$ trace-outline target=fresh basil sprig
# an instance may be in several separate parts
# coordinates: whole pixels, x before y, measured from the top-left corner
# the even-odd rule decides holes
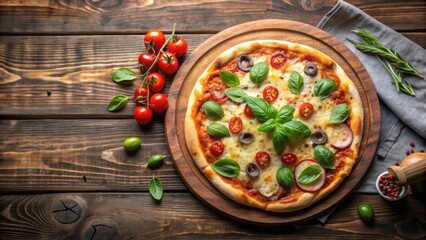
[[[295,109],[295,108],[289,105],[284,105],[280,110],[277,115],[276,120],[279,123],[283,123],[288,122],[292,120]]]
[[[230,159],[222,158],[224,159],[220,159],[214,162],[211,166],[215,172],[225,177],[232,178],[238,176],[240,171],[240,167],[238,163],[235,161],[231,159]]]
[[[270,119],[263,123],[259,126],[258,131],[263,132],[268,132],[275,129],[277,127],[277,123],[276,120],[271,118],[272,119]]]
[[[254,83],[257,84],[262,82],[266,80],[267,76],[268,76],[269,68],[266,62],[260,62],[255,64],[254,64],[250,70],[249,75],[250,80]]]
[[[247,96],[246,98],[246,102],[248,105],[250,109],[256,117],[259,122],[263,123],[272,118],[276,117],[277,113],[276,109],[269,103],[265,100],[261,98]]]
[[[149,190],[150,194],[154,199],[160,201],[163,195],[163,186],[161,182],[157,177],[153,176],[149,184]]]
[[[207,127],[208,134],[214,137],[219,137],[217,138],[226,137],[230,137],[230,135],[229,131],[225,125],[218,123],[217,123],[213,122],[215,123],[210,123]]]
[[[336,106],[332,109],[329,121],[332,123],[341,123],[345,121],[348,118],[350,109],[346,103],[344,103]]]
[[[136,79],[136,75],[131,69],[127,68],[119,68],[113,73],[112,78],[113,81],[119,84],[131,84]]]
[[[219,120],[223,118],[224,116],[224,112],[221,106],[221,105],[214,101],[206,101],[202,106],[203,109],[207,117],[213,120]]]
[[[128,102],[130,98],[124,95],[116,95],[110,102],[107,108],[108,111],[113,112],[118,111],[124,108]]]
[[[298,95],[299,94],[302,92],[304,85],[303,77],[296,71],[293,71],[290,76],[289,79],[288,85],[291,93]]]
[[[283,131],[286,136],[293,138],[302,138],[307,137],[311,135],[311,131],[308,126],[301,122],[302,121],[293,120],[288,122],[287,122],[282,125]]]
[[[282,167],[277,171],[276,176],[276,178],[279,184],[283,186],[283,187],[290,188],[294,185],[294,175],[290,168],[286,167]]]
[[[327,98],[337,89],[337,84],[332,80],[327,78],[323,78],[314,85],[314,94],[322,100],[326,99]]]
[[[330,169],[334,169],[335,161],[335,157],[333,152],[329,149],[323,145],[317,145],[314,149],[314,158],[325,168]]]
[[[237,103],[241,103],[245,101],[245,99],[248,95],[247,94],[244,90],[237,88],[232,88],[224,90],[225,95],[230,99],[235,102]]]
[[[238,76],[236,74],[226,71],[220,71],[220,78],[224,84],[230,87],[235,87],[240,85],[240,82]]]
[[[298,179],[298,183],[305,185],[309,184],[313,182],[319,178],[322,174],[322,172],[320,167],[315,165],[311,165],[303,170],[299,176]]]

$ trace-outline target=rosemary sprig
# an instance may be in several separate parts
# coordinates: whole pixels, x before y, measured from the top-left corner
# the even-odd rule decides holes
[[[381,64],[385,67],[388,72],[392,77],[394,83],[396,87],[397,91],[401,91],[411,96],[416,96],[412,87],[408,82],[403,80],[399,71],[397,69],[396,71],[393,69],[391,64],[385,59],[381,60],[380,57],[377,57]]]
[[[350,39],[347,40],[355,45],[355,47],[363,52],[370,53],[374,54],[385,59],[394,66],[401,72],[409,73],[423,79],[426,77],[417,70],[406,60],[397,52],[391,49],[383,44],[372,34],[368,31],[363,29],[356,29],[351,31],[361,36],[362,42],[356,42]]]

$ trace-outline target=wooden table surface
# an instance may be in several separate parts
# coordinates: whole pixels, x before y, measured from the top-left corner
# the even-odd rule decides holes
[[[352,193],[333,213],[324,226],[314,220],[293,226],[271,227],[249,226],[221,216],[198,200],[186,187],[177,173],[169,156],[161,168],[152,171],[146,167],[147,156],[156,153],[169,155],[166,143],[163,117],[156,117],[150,126],[139,127],[133,118],[134,103],[117,113],[109,113],[105,107],[115,94],[132,95],[136,85],[129,87],[118,85],[110,80],[114,69],[125,66],[137,69],[137,56],[144,50],[143,36],[149,29],[159,29],[170,35],[173,23],[177,22],[177,33],[185,37],[189,44],[189,54],[201,43],[217,32],[240,23],[269,18],[294,20],[314,25],[335,5],[336,0],[248,1],[191,0],[171,1],[138,0],[130,1],[107,0],[65,1],[25,1],[0,1],[0,239],[144,239],[167,238],[194,239],[253,238],[266,239],[299,238],[379,238],[418,239],[426,237],[426,212],[425,199],[412,196],[395,203],[386,202],[375,194]],[[422,0],[395,0],[391,1],[349,0],[352,4],[425,48],[426,44],[426,2]],[[161,203],[154,202],[148,192],[148,185],[153,173],[163,182],[165,193]],[[130,136],[139,136],[143,142],[142,148],[136,155],[128,156],[121,149],[122,140]],[[358,218],[356,207],[361,203],[371,203],[375,210],[375,221],[367,225]],[[100,158],[105,150],[113,151],[114,157]],[[168,76],[165,92],[169,89],[174,76]]]

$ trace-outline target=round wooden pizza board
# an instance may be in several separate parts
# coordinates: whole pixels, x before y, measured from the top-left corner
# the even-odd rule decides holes
[[[340,41],[326,32],[309,25],[292,21],[271,19],[244,23],[225,30],[213,36],[202,44],[189,56],[181,67],[172,84],[169,94],[169,106],[165,120],[166,133],[169,149],[173,157],[176,168],[181,177],[188,187],[199,199],[218,212],[231,218],[242,222],[260,225],[274,225],[293,224],[308,220],[323,214],[337,206],[344,198],[348,196],[367,171],[375,153],[380,127],[380,120],[379,103],[375,89],[367,72],[354,54]],[[217,56],[234,45],[251,40],[267,40],[267,39],[288,41],[307,45],[316,48],[334,59],[345,71],[355,84],[360,94],[365,114],[362,139],[358,161],[349,177],[333,192],[320,201],[305,209],[289,213],[273,213],[245,206],[231,200],[218,191],[200,171],[193,161],[186,145],[184,130],[184,122],[189,96],[199,76],[203,73],[207,66],[215,60]]]

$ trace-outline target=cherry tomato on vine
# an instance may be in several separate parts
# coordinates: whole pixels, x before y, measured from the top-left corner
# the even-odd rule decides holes
[[[239,134],[241,131],[243,126],[243,122],[242,122],[241,118],[237,117],[232,117],[229,122],[229,126],[228,126],[231,133],[235,134]]]
[[[285,153],[281,155],[281,161],[283,164],[290,165],[294,164],[297,160],[297,156],[295,154],[291,153]]]
[[[153,117],[153,115],[152,111],[149,107],[143,106],[139,106],[135,108],[134,113],[134,117],[138,124],[145,125],[151,122]]]
[[[154,113],[158,114],[162,114],[163,113],[167,110],[168,104],[168,99],[166,95],[162,93],[155,93],[155,94],[151,96],[150,101],[149,100],[150,107]]]
[[[140,68],[141,73],[146,73],[149,68],[153,65],[155,65],[151,68],[150,72],[153,72],[157,70],[157,63],[154,63],[155,61],[156,56],[154,54],[145,52],[139,55],[138,60],[139,64],[141,65]]]
[[[151,30],[145,35],[144,40],[144,44],[148,52],[156,54],[158,54],[161,48],[164,44],[166,41],[165,35],[160,31],[158,30]]]
[[[221,104],[227,101],[228,99],[228,98],[225,94],[222,88],[213,88],[209,90],[209,94],[210,93],[212,99],[218,103]]]
[[[182,37],[177,36],[171,40],[168,45],[168,51],[176,55],[176,57],[180,57],[185,55],[187,51],[188,47],[186,40]]]
[[[224,146],[222,142],[218,140],[214,142],[210,145],[209,149],[210,151],[214,156],[218,157],[222,155],[224,151]]]
[[[162,52],[159,57],[158,64],[159,67],[164,73],[169,75],[174,73],[177,71],[179,63],[178,62],[177,57],[173,54],[169,52]]]
[[[147,77],[147,82],[149,86],[150,91],[155,92],[159,92],[163,90],[165,85],[165,80],[162,74],[161,74],[157,72],[153,72],[155,73],[150,73]]]
[[[263,97],[266,101],[270,103],[275,101],[278,98],[279,92],[277,88],[273,86],[268,86],[264,88],[263,93]]]
[[[256,118],[255,117],[255,116],[250,109],[246,103],[244,110],[244,114],[247,118],[252,119]]]
[[[136,88],[134,94],[134,99],[133,97],[134,102],[141,104],[146,105],[148,92],[147,88],[144,86]]]
[[[270,164],[271,159],[269,154],[267,152],[263,151],[259,151],[258,153],[257,151],[256,158],[255,156],[256,161],[259,166],[259,167],[264,168],[268,167]]]
[[[302,103],[299,109],[299,112],[300,116],[306,119],[308,119],[312,116],[314,112],[314,108],[312,104],[308,102]]]

